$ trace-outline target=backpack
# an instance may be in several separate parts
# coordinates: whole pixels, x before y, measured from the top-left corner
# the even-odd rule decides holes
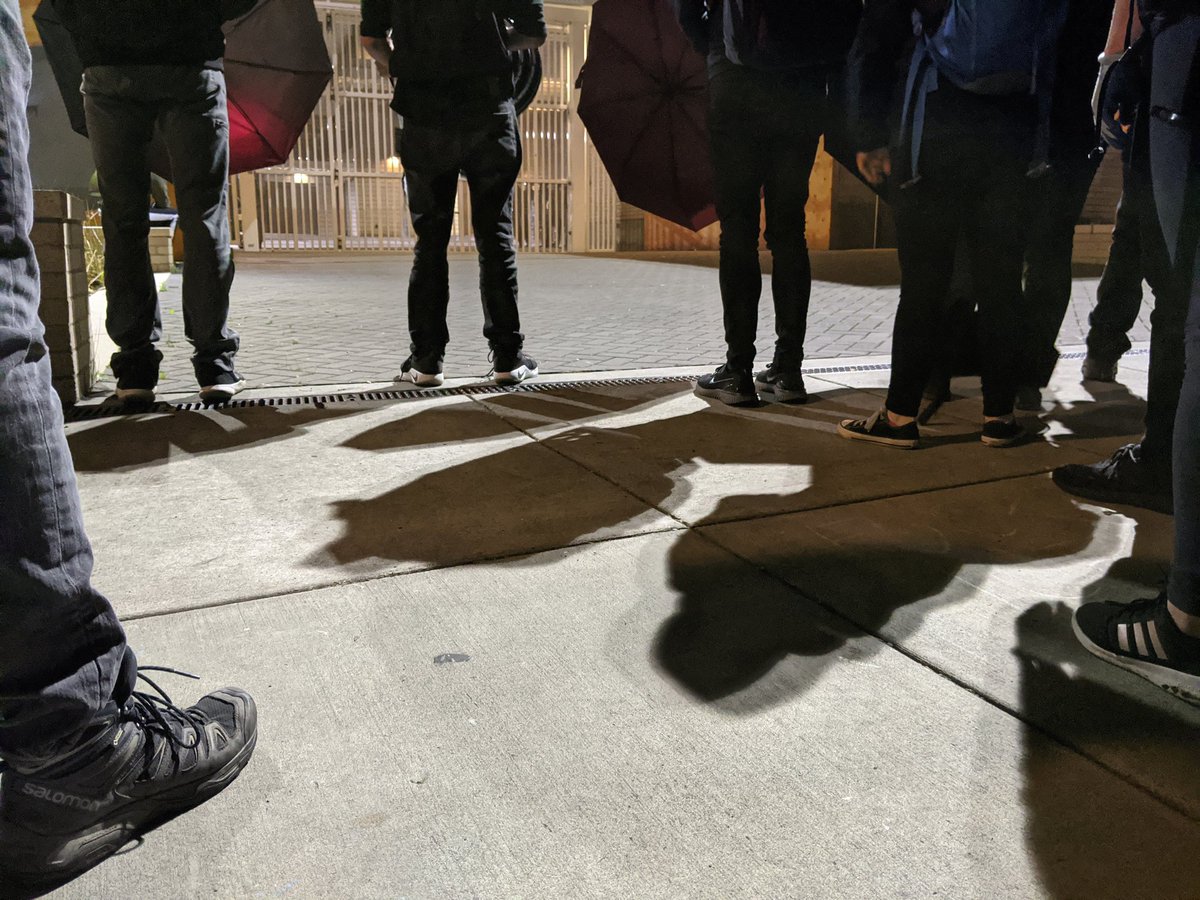
[[[390,62],[391,74],[398,82],[408,84],[461,81],[510,75],[514,66],[498,20],[488,0],[391,0],[391,15],[393,51]]]
[[[945,11],[935,32],[926,38],[926,47],[934,67],[955,85],[965,90],[986,95],[1009,95],[1032,92],[1038,88],[1038,69],[1046,54],[1052,54],[1066,11],[1066,4],[1060,0],[949,0],[943,3]]]
[[[862,0],[723,0],[722,16],[726,56],[734,63],[758,69],[772,70],[804,67],[837,66],[843,64],[854,40],[862,10]]]

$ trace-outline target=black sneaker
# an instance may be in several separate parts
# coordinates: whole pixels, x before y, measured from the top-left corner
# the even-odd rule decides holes
[[[1058,487],[1070,494],[1105,504],[1127,504],[1171,515],[1173,511],[1173,488],[1169,467],[1148,463],[1141,457],[1141,444],[1131,444],[1119,448],[1109,459],[1090,465],[1077,464],[1062,466],[1054,470],[1052,477]]]
[[[1027,385],[1018,388],[1015,403],[1015,408],[1022,411],[1039,412],[1043,411],[1043,398],[1041,388],[1031,385]]]
[[[714,372],[700,376],[695,382],[694,393],[699,397],[715,399],[732,406],[754,405],[760,402],[754,379],[749,370],[736,370],[723,365]]]
[[[1165,690],[1191,703],[1200,704],[1200,640],[1181,632],[1169,612],[1166,595],[1157,598],[1138,600],[1126,605],[1113,602],[1096,602],[1084,604],[1076,611],[1073,621],[1074,632],[1085,648],[1095,656],[1149,680]]]
[[[1116,381],[1120,357],[1106,357],[1089,352],[1082,363],[1082,376],[1085,381],[1089,381],[1105,383],[1111,383]]]
[[[410,382],[419,387],[441,387],[444,383],[443,365],[441,354],[433,354],[419,357],[415,354],[411,354],[402,365],[401,372],[394,380],[398,383]]]
[[[754,375],[754,386],[759,392],[772,395],[779,403],[789,403],[802,404],[807,402],[809,397],[801,371],[797,368],[783,370],[772,363],[766,369]]]
[[[981,442],[986,446],[994,448],[1005,448],[1015,446],[1027,440],[1029,436],[1028,432],[1015,420],[994,420],[984,422],[980,438]]]
[[[897,427],[891,426],[888,420],[886,409],[881,409],[868,419],[858,420],[848,419],[841,422],[838,427],[838,434],[846,439],[865,441],[903,449],[916,449],[919,444],[919,429],[917,423],[913,422]]]
[[[512,351],[495,350],[493,354],[493,380],[497,385],[506,386],[515,385],[538,376],[539,372],[538,362],[520,350]]]
[[[6,769],[0,777],[0,885],[14,882],[26,889],[45,888],[63,883],[102,862],[136,836],[212,798],[231,783],[249,762],[256,742],[256,707],[250,695],[229,687],[207,695],[188,710],[179,709],[147,678],[158,695],[136,692],[126,706],[70,756],[32,774]]]

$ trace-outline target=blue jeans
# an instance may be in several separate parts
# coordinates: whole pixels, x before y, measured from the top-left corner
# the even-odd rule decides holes
[[[137,665],[112,607],[91,585],[92,553],[84,532],[72,463],[65,438],[61,406],[52,388],[49,355],[38,313],[40,291],[37,265],[29,237],[32,220],[32,191],[27,161],[29,140],[25,111],[30,83],[30,59],[17,0],[0,0],[0,757],[14,767],[31,769],[57,758],[104,712],[125,701],[131,689]]]
[[[151,269],[148,210],[154,133],[160,131],[169,155],[185,243],[184,275],[182,292],[185,334],[194,347],[192,362],[199,386],[237,382],[234,360],[240,337],[228,325],[230,291],[234,277],[228,210],[229,127],[224,73],[195,66],[95,66],[85,70],[83,86],[88,129],[102,197],[109,335],[119,349],[110,362],[120,388],[155,388],[159,377],[161,322],[157,290]]]

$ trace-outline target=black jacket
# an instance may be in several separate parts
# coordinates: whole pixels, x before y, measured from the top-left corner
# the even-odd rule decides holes
[[[54,8],[72,37],[84,68],[101,65],[198,65],[220,69],[225,47],[222,23],[251,11],[257,0],[53,0]]]

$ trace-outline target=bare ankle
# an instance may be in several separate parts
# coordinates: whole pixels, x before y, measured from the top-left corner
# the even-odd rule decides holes
[[[897,428],[910,424],[916,421],[915,417],[902,416],[894,413],[888,410],[887,415],[888,424],[892,427]]]
[[[1200,639],[1200,616],[1191,615],[1178,608],[1175,604],[1168,602],[1168,608],[1173,620],[1179,629],[1185,634],[1192,637]]]

